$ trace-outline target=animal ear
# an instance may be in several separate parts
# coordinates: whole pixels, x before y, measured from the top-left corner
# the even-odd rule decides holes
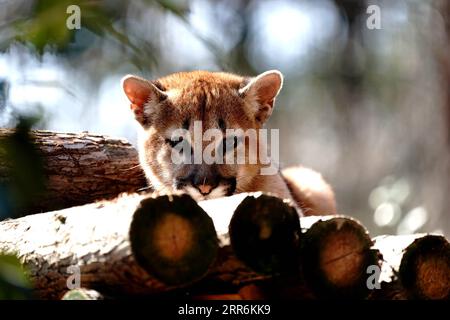
[[[134,113],[137,121],[144,126],[148,126],[148,117],[151,112],[153,107],[157,105],[167,97],[165,93],[149,81],[133,75],[127,75],[122,80],[122,85],[125,93],[131,103],[130,107]]]
[[[243,88],[239,90],[240,95],[252,106],[256,121],[262,124],[271,116],[274,105],[275,99],[280,91],[283,83],[283,74],[277,70],[271,70],[265,72],[250,80]]]

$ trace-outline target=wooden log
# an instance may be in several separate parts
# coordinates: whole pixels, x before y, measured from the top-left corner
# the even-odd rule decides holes
[[[378,251],[371,248],[373,244],[366,229],[356,220],[348,217],[340,216],[330,216],[326,217],[310,217],[302,218],[301,225],[305,232],[300,243],[300,256],[302,273],[305,281],[317,297],[334,298],[365,298],[371,292],[367,285],[367,268],[372,265],[378,266],[379,262]]]
[[[140,203],[149,196],[134,194],[132,195],[123,195],[111,201],[103,201],[92,204],[2,221],[0,225],[0,253],[16,254],[27,269],[30,278],[37,293],[43,298],[59,299],[68,289],[68,282],[75,274],[79,274],[81,287],[96,290],[107,296],[142,295],[168,292],[177,289],[179,285],[167,284],[145,270],[136,260],[129,241],[129,232],[133,216]],[[222,212],[225,207],[233,209],[247,195],[243,194],[221,199],[204,201],[200,206],[214,211],[211,215],[217,232],[219,249],[216,259],[206,277],[201,283],[202,287],[217,287],[218,283],[237,287],[250,282],[267,278],[252,271],[235,257],[229,246],[228,227],[231,212]],[[223,202],[229,203],[224,207]]]
[[[185,194],[178,196],[165,196],[143,199],[134,215],[129,232],[132,251],[140,266],[166,284],[173,285],[185,285],[193,282],[203,277],[210,268],[216,257],[218,249],[218,241],[213,222],[204,210],[189,196]]]
[[[111,199],[123,192],[134,192],[146,186],[145,176],[139,165],[138,154],[133,146],[123,139],[115,139],[100,135],[91,134],[86,132],[78,133],[62,133],[36,130],[31,132],[29,139],[34,144],[43,163],[43,173],[46,181],[45,190],[39,190],[33,199],[32,203],[21,209],[21,213],[34,213],[60,209],[72,206],[90,203],[100,199]],[[12,163],[7,154],[0,152],[0,181],[5,184],[11,184],[9,170],[17,163]],[[0,143],[8,141],[15,131],[10,129],[0,129]]]
[[[287,201],[264,194],[260,194],[249,195],[239,204],[234,213],[229,226],[229,234],[232,247],[237,257],[257,272],[270,275],[298,273],[298,264],[297,253],[301,230],[299,220],[299,214],[295,208]]]
[[[382,255],[383,260],[382,269],[380,280],[384,291],[389,291],[390,288],[395,288],[397,295],[403,298],[434,299],[450,299],[450,245],[445,237],[437,235],[417,234],[413,235],[391,236],[380,236],[373,239],[375,243],[374,247],[378,249]]]

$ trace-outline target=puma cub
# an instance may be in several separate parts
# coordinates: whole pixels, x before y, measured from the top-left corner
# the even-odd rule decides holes
[[[251,78],[228,73],[199,71],[177,73],[152,81],[129,75],[123,78],[122,82],[124,91],[131,103],[131,108],[142,129],[139,136],[139,150],[140,162],[150,184],[153,189],[160,192],[172,192],[180,190],[189,194],[196,200],[202,200],[245,192],[264,191],[292,200],[301,208],[304,215],[336,214],[336,208],[333,191],[317,172],[303,167],[288,168],[281,172],[277,170],[263,174],[264,170],[277,165],[269,161],[261,161],[261,150],[266,147],[258,134],[273,112],[275,100],[283,84],[283,75],[278,71],[272,70]],[[204,156],[207,148],[216,161],[212,162],[197,158]],[[239,150],[244,150],[242,161],[221,161],[225,158],[235,160]],[[206,131],[215,129],[215,133],[210,137],[205,139]],[[257,132],[253,136],[246,132]],[[252,149],[251,143],[256,144]]]

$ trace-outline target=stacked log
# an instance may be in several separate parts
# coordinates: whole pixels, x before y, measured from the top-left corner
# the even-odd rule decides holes
[[[97,291],[106,297],[120,297],[132,295],[176,294],[180,292],[199,297],[228,297],[257,298],[274,296],[296,298],[357,298],[376,297],[374,291],[367,288],[367,268],[372,265],[378,266],[380,255],[363,226],[353,219],[341,216],[304,218],[299,216],[287,202],[261,193],[239,195],[197,203],[186,195],[123,195],[117,199],[0,222],[0,253],[14,253],[19,257],[27,269],[36,291],[41,298],[61,298],[68,290],[69,279],[79,272],[80,284],[84,289]],[[398,267],[402,280],[393,280],[406,292],[420,292],[420,297],[448,300],[448,243],[445,238],[424,236],[407,246],[402,260],[404,267]],[[383,245],[390,250],[398,247],[394,237]],[[414,279],[416,286],[411,286],[411,273]],[[408,270],[407,265],[417,266]],[[383,261],[383,266],[391,262]],[[237,221],[244,221],[241,226]]]
[[[318,297],[332,297],[337,298],[364,297],[368,295],[369,291],[366,284],[367,275],[366,270],[371,265],[378,266],[379,262],[378,251],[371,249],[373,243],[366,229],[357,221],[351,218],[342,216],[304,217],[300,218],[294,207],[287,201],[264,195],[248,195],[236,209],[230,223],[229,234],[234,252],[238,258],[258,273],[289,276],[289,283],[296,283],[300,288],[302,281],[306,283],[308,288]],[[294,278],[296,273],[300,279]]]
[[[191,198],[190,206],[178,206],[187,203],[185,196],[178,195],[158,197],[134,194],[121,196],[111,201],[103,201],[82,206],[7,220],[0,222],[0,253],[16,254],[28,270],[30,277],[39,296],[52,299],[59,298],[68,290],[67,282],[75,273],[79,272],[81,287],[89,289],[94,289],[108,296],[139,295],[161,293],[185,286],[204,273],[200,268],[208,268],[212,256],[217,256],[211,272],[211,280],[222,282],[232,282],[236,285],[261,277],[234,258],[227,246],[226,234],[215,235],[216,243],[208,242],[205,247],[211,254],[203,259],[193,260],[190,265],[183,264],[184,260],[169,250],[175,243],[178,247],[177,251],[187,250],[198,257],[202,255],[204,243],[189,238],[189,232],[184,228],[190,228],[193,233],[197,232],[196,225],[200,220],[210,231],[206,232],[207,238],[211,232],[209,219]],[[138,245],[153,246],[152,250],[158,252],[159,264],[150,265],[147,261],[151,258]],[[194,208],[195,213],[192,221],[179,214],[181,210]],[[156,223],[146,219],[143,215],[152,216],[167,217]],[[165,272],[168,261],[172,270],[177,272],[170,282],[170,273]],[[141,237],[148,230],[153,236],[155,243]],[[180,233],[185,235],[174,240],[174,231],[178,228],[184,229]],[[192,247],[180,242],[191,241]],[[178,277],[188,282],[182,284]],[[214,253],[215,245],[220,252]],[[155,226],[160,230],[151,230]]]

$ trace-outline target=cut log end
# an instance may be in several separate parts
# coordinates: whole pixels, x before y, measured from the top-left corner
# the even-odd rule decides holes
[[[361,270],[364,264],[364,242],[361,242],[358,235],[354,234],[353,230],[347,230],[340,233],[332,233],[324,237],[322,247],[319,258],[319,267],[327,277],[327,280],[334,285],[338,287],[343,287],[355,284],[359,279]]]
[[[443,236],[428,235],[414,241],[411,245],[407,247],[400,266],[399,275],[401,282],[410,295],[416,298],[425,299],[450,299],[450,244]]]
[[[237,257],[256,272],[267,274],[287,273],[288,272],[298,270],[297,263],[297,258],[295,254],[298,250],[298,242],[301,232],[299,220],[299,216],[296,209],[281,199],[267,195],[261,194],[246,197],[236,209],[229,226],[230,242]]]
[[[144,199],[134,214],[129,233],[132,250],[137,262],[149,273],[167,285],[181,285],[193,282],[204,276],[214,261],[218,250],[217,237],[212,220],[197,204],[192,198],[186,195],[174,195]]]
[[[376,251],[371,249],[372,242],[365,228],[357,221],[349,218],[341,217],[336,217],[328,220],[322,220],[315,223],[306,233],[301,244],[301,260],[305,279],[318,296],[349,297],[365,297],[369,292],[366,283],[367,276],[366,271],[368,266],[373,265],[378,265],[378,256]]]

